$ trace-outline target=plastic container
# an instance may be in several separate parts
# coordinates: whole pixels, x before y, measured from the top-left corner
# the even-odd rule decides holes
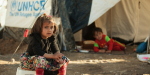
[[[78,51],[82,49],[82,46],[76,46],[75,51],[76,52],[80,52]]]
[[[36,75],[36,71],[34,71],[24,70],[19,67],[17,69],[16,75]]]
[[[82,48],[82,46],[76,46],[76,47],[77,50],[81,50]]]

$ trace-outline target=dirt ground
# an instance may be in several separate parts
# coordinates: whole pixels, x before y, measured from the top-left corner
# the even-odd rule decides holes
[[[142,62],[139,61],[136,56],[137,53],[133,52],[133,49],[137,47],[138,46],[127,46],[126,53],[125,55],[124,52],[120,51],[113,51],[113,53],[111,54],[103,54],[91,52],[89,53],[82,53],[68,52],[64,52],[62,53],[70,59],[70,62],[67,69],[67,75],[137,75],[150,74],[150,65],[146,63]],[[16,75],[17,66],[18,68],[19,66],[19,58],[21,54],[22,53],[26,50],[27,46],[28,45],[24,44],[20,47],[18,51],[14,56],[15,62],[10,62],[12,54],[15,50],[16,46],[20,43],[16,43],[15,41],[11,41],[11,43],[10,42],[10,40],[8,41],[10,44],[4,44],[2,46],[2,40],[0,40],[0,47],[5,46],[6,46],[8,47],[2,47],[4,48],[0,49],[1,54],[3,54],[4,55],[0,55],[0,75]],[[9,48],[7,45],[11,46]],[[6,43],[6,41],[4,42]],[[11,47],[13,48],[10,48]]]

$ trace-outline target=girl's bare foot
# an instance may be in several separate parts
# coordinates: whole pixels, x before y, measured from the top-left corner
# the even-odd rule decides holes
[[[105,53],[105,50],[99,50],[100,53]]]
[[[111,53],[111,50],[107,50],[106,53]]]

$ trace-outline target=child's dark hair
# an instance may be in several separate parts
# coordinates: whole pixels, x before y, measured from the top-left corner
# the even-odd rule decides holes
[[[103,33],[101,28],[95,27],[97,28],[93,28],[93,33],[92,31],[93,36],[95,36],[95,32],[102,32]]]
[[[56,33],[57,27],[56,23],[54,21],[51,16],[45,15],[47,14],[41,14],[43,15],[39,16],[34,24],[34,25],[31,30],[31,33],[36,33],[41,34],[42,30],[43,23],[46,22],[53,23],[54,25],[54,29],[53,33]]]

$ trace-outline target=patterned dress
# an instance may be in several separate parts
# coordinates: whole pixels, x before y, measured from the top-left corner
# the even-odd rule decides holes
[[[59,69],[64,65],[69,62],[69,59],[67,57],[63,56],[62,55],[63,64],[60,64],[53,59],[47,59],[44,57],[43,56],[45,53],[52,54],[59,52],[59,50],[58,45],[57,45],[55,40],[55,36],[53,35],[47,39],[42,39],[42,37],[37,33],[33,33],[29,36],[31,37],[30,43],[29,43],[27,51],[21,55],[20,60],[20,66],[22,69],[35,70],[39,68],[41,68],[45,70],[51,71],[55,71]]]
[[[21,61],[20,66],[22,69],[34,70],[40,68],[51,71],[55,71],[59,69],[61,68],[59,67],[62,67],[65,63],[69,62],[69,59],[64,56],[63,55],[62,59],[64,63],[62,64],[60,64],[53,59],[46,59],[45,57],[36,55],[34,56],[30,56],[28,52],[26,52],[22,54],[20,58],[20,63]]]

